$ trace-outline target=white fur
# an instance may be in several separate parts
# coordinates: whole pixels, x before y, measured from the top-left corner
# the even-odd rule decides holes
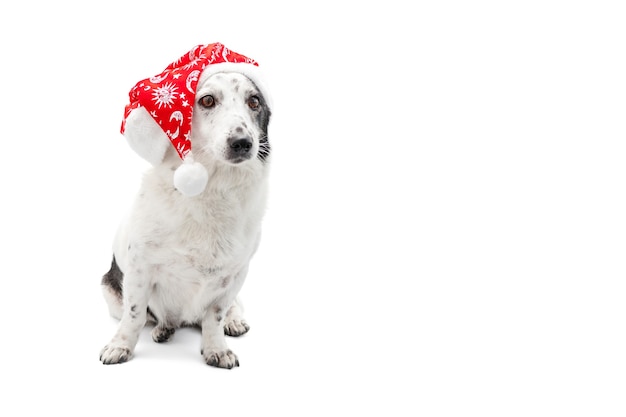
[[[196,324],[202,328],[202,354],[207,364],[227,368],[238,366],[238,359],[227,347],[223,331],[237,335],[248,331],[236,297],[246,278],[249,263],[260,241],[261,224],[267,197],[269,160],[262,161],[256,157],[262,132],[245,99],[252,93],[261,94],[249,79],[238,73],[229,72],[203,77],[198,85],[192,120],[191,139],[195,161],[202,163],[209,173],[208,185],[201,194],[192,198],[184,196],[173,187],[173,172],[182,163],[171,145],[166,151],[162,162],[157,163],[146,173],[130,214],[120,227],[114,243],[114,257],[123,275],[123,303],[104,285],[104,292],[111,314],[120,318],[119,329],[101,353],[101,361],[106,364],[124,362],[131,357],[140,333],[146,322],[148,305],[159,321],[153,332],[155,341],[167,331],[183,325]],[[228,156],[228,139],[242,134],[252,139],[251,158],[235,164]],[[206,110],[198,104],[199,99],[208,94],[215,96],[219,104]]]

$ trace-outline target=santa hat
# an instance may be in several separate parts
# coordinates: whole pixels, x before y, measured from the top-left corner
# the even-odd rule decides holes
[[[126,105],[121,130],[132,149],[155,166],[161,162],[170,144],[174,147],[183,162],[174,173],[174,186],[183,194],[190,197],[200,194],[204,189],[208,180],[208,174],[204,166],[193,159],[192,148],[190,138],[192,113],[195,100],[196,88],[200,80],[219,72],[238,72],[250,78],[256,85],[270,107],[271,99],[265,87],[256,61],[228,49],[222,43],[199,45],[168,66],[159,74],[138,82],[129,93],[130,103]]]

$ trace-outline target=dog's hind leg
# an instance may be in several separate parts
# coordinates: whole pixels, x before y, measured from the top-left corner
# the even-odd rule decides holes
[[[247,323],[243,317],[243,309],[240,298],[237,297],[227,312],[224,322],[224,332],[226,335],[235,337],[243,335],[249,331],[250,327]]]
[[[160,322],[151,332],[152,338],[155,342],[160,343],[168,341],[175,332],[175,328],[166,325]]]
[[[148,322],[153,321],[157,324],[156,325],[151,332],[152,340],[158,343],[162,343],[168,341],[175,332],[176,328],[170,324],[166,321],[159,320],[156,313],[155,313],[148,307]]]

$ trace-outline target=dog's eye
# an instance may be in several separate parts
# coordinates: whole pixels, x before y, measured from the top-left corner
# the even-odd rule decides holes
[[[259,108],[260,104],[260,101],[258,97],[256,96],[251,96],[248,100],[248,105],[251,109],[255,109]]]
[[[201,105],[206,108],[210,108],[214,106],[215,104],[215,100],[213,96],[209,95],[202,97],[199,102],[200,104]]]

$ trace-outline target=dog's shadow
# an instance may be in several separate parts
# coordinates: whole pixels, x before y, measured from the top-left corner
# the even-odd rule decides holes
[[[164,342],[155,342],[152,337],[152,332],[155,326],[153,323],[148,323],[141,331],[137,345],[131,361],[135,358],[149,359],[169,362],[182,360],[186,362],[201,363],[205,362],[200,352],[201,340],[201,329],[197,326],[189,326],[178,328],[168,341]],[[229,344],[236,344],[236,339],[245,338],[245,334],[235,338],[227,336]]]

